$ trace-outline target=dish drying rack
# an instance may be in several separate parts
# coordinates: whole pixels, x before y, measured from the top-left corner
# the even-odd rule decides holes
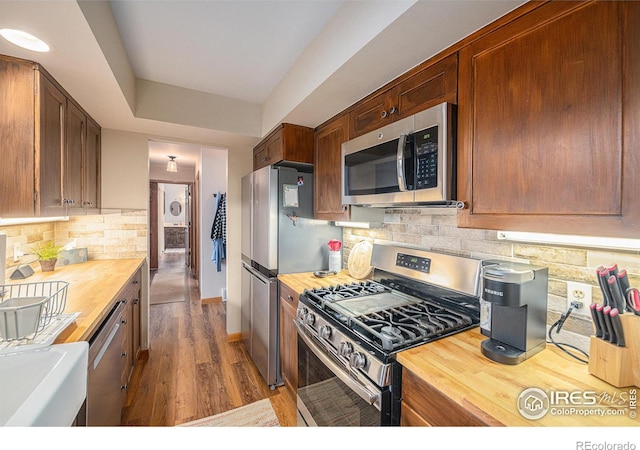
[[[0,285],[0,340],[10,341],[24,339],[34,339],[51,321],[65,310],[67,293],[69,283],[64,281],[49,281],[45,282],[26,283],[6,285]]]

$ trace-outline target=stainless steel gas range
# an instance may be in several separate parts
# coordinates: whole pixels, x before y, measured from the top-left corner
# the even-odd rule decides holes
[[[333,285],[304,291],[300,298],[296,322],[298,333],[298,380],[297,401],[300,426],[364,426],[399,425],[402,382],[402,369],[395,356],[398,352],[478,326],[480,317],[480,305],[479,301],[482,260],[401,247],[375,244],[373,248],[371,264],[374,270],[372,279],[345,285]]]

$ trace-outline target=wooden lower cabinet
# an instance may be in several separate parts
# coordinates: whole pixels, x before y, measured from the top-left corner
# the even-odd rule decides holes
[[[125,309],[122,318],[122,326],[124,330],[122,346],[122,375],[121,380],[122,402],[124,404],[126,399],[129,382],[136,364],[141,347],[141,320],[140,309],[141,287],[141,272],[139,269],[129,280],[119,296],[119,300],[125,302]]]
[[[424,380],[405,368],[402,374],[402,393],[401,418],[401,426],[485,426],[489,425],[473,414],[461,407]]]
[[[297,332],[294,323],[296,316],[299,293],[280,281],[280,353],[281,377],[287,389],[294,399],[296,398],[297,384]]]

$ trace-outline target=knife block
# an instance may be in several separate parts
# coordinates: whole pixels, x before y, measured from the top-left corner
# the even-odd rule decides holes
[[[590,338],[589,373],[616,387],[620,388],[633,386],[640,387],[640,316],[628,313],[620,315],[625,343],[625,347],[619,347],[615,344],[610,343],[594,336]]]

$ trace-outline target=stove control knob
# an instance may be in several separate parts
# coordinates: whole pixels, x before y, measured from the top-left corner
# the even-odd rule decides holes
[[[340,342],[338,350],[339,355],[345,357],[349,357],[349,356],[353,351],[353,346],[348,342]]]
[[[304,320],[304,318],[308,311],[306,308],[300,307],[302,308],[297,309],[297,316],[300,320]]]
[[[322,337],[324,339],[328,339],[331,337],[332,331],[331,327],[330,327],[326,325],[322,325],[320,328],[319,333],[321,338]]]
[[[361,369],[365,367],[367,361],[366,358],[363,353],[357,352],[350,354],[349,363],[350,367],[356,369]]]
[[[307,325],[312,326],[315,322],[315,315],[312,313],[306,313],[304,316],[304,324]]]

